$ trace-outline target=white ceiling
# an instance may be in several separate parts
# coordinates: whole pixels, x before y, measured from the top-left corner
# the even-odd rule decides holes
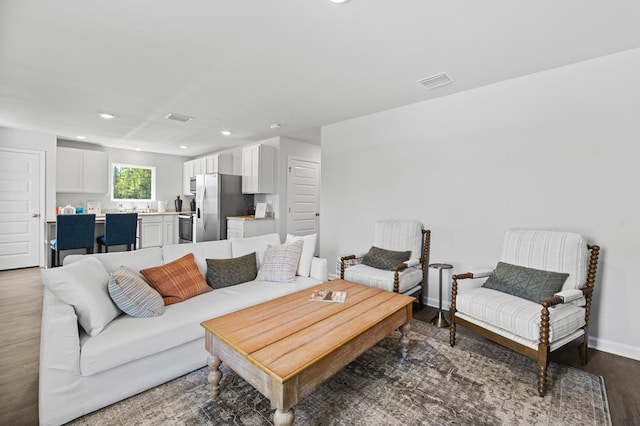
[[[89,142],[116,147],[191,156],[237,146],[275,136],[286,136],[312,143],[320,142],[320,127],[327,124],[617,52],[640,47],[640,1],[564,0],[515,1],[511,0],[352,0],[339,6],[326,0],[37,0],[0,0],[0,126],[43,131],[69,140],[83,134]],[[415,82],[420,79],[445,71],[455,83],[430,91]],[[171,112],[195,117],[190,123],[180,123],[164,119]],[[117,117],[106,121],[97,115],[106,110]],[[218,131],[229,128],[234,134],[225,138]],[[271,123],[283,123],[279,130],[267,128]]]

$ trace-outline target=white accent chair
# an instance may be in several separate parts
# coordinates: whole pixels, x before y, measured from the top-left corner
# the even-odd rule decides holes
[[[560,292],[537,303],[514,295],[483,287],[477,279],[490,277],[494,271],[480,271],[457,274],[452,277],[450,317],[450,345],[455,346],[456,326],[461,325],[489,339],[536,360],[538,364],[538,394],[543,397],[546,392],[546,380],[549,353],[577,339],[583,338],[578,348],[583,364],[588,361],[587,331],[599,252],[599,246],[587,244],[582,235],[566,232],[523,230],[508,230],[504,236],[500,262],[542,270],[569,274]],[[464,285],[457,285],[460,280],[465,280]]]
[[[340,257],[340,278],[385,290],[417,297],[421,309],[423,305],[423,284],[427,279],[426,269],[428,265],[430,242],[430,230],[424,230],[422,224],[416,221],[380,221],[375,224],[374,239],[374,246],[387,250],[400,251],[412,251],[409,260],[394,266],[392,270],[382,270],[360,263],[366,253],[353,254]]]

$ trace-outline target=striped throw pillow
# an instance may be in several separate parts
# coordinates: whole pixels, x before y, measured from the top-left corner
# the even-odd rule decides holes
[[[195,261],[193,253],[190,253],[172,262],[159,266],[141,270],[140,273],[146,278],[150,285],[160,293],[164,300],[164,304],[168,305],[181,302],[195,296],[213,290],[207,284]]]
[[[268,246],[265,251],[264,258],[257,275],[257,280],[265,281],[286,282],[294,282],[303,246],[303,241],[299,240],[290,244],[278,246]]]
[[[165,310],[164,302],[162,296],[155,290],[136,273],[130,270],[122,266],[111,275],[108,285],[108,290],[111,297],[114,302],[122,311],[131,316],[136,317],[152,317],[161,316]]]

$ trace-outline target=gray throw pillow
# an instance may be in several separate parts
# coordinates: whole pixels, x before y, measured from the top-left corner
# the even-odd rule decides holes
[[[209,286],[215,289],[218,289],[254,280],[256,279],[257,271],[256,253],[254,252],[240,257],[227,259],[206,259],[207,267],[207,272],[206,279]]]
[[[378,247],[372,246],[368,252],[363,258],[362,263],[366,265],[377,269],[390,270],[395,266],[409,260],[412,251],[395,251],[383,249]]]
[[[499,262],[494,272],[483,285],[483,287],[514,295],[538,303],[547,298],[551,297],[561,289],[569,274],[553,272],[530,268]]]
[[[114,302],[122,311],[131,316],[136,317],[151,317],[160,316],[164,313],[165,309],[164,301],[161,295],[154,289],[138,274],[130,270],[123,266],[111,274],[108,285],[108,292]]]

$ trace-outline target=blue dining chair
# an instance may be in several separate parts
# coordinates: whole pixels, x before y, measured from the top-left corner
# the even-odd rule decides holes
[[[94,252],[95,224],[95,214],[70,214],[66,215],[57,215],[56,220],[56,238],[50,241],[51,255],[51,267],[60,266],[60,253],[62,250],[81,249],[85,249],[88,254]]]
[[[105,235],[97,237],[98,251],[101,254],[103,245],[107,254],[110,246],[123,245],[127,245],[127,251],[131,251],[132,247],[136,250],[137,227],[138,213],[107,213],[105,216]]]

